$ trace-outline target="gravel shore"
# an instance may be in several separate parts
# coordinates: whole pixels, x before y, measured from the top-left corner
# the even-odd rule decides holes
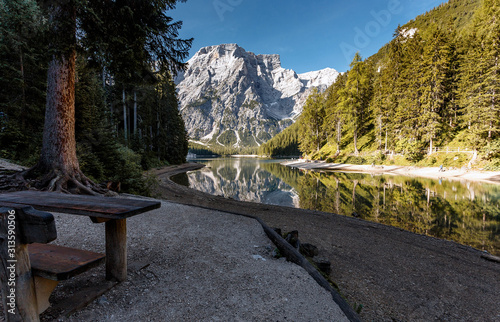
[[[256,220],[235,215],[162,201],[162,207],[157,210],[127,219],[129,272],[128,280],[119,284],[84,308],[66,318],[60,315],[69,307],[57,308],[59,302],[72,304],[67,299],[72,296],[82,297],[82,289],[104,283],[104,268],[100,267],[59,284],[50,299],[55,306],[42,315],[42,321],[233,321],[347,321],[343,313],[332,299],[331,294],[318,285],[300,266],[271,257],[275,246],[271,243]],[[55,244],[94,251],[104,252],[104,224],[93,224],[88,217],[62,214],[55,214],[58,235]]]

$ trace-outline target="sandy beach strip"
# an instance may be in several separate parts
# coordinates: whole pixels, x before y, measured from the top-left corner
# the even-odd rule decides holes
[[[484,171],[472,170],[468,171],[464,169],[446,169],[441,172],[439,167],[423,167],[387,165],[360,165],[333,163],[327,163],[323,161],[313,161],[295,160],[282,163],[283,165],[291,167],[305,170],[353,172],[364,173],[375,173],[423,177],[436,179],[445,178],[460,180],[479,181],[500,184],[500,171]]]

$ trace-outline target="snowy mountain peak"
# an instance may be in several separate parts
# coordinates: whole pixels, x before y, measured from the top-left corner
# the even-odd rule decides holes
[[[326,68],[321,70],[304,73],[298,75],[301,80],[305,81],[305,85],[307,88],[314,87],[320,87],[325,86],[327,87],[333,83],[334,83],[339,74],[335,69],[330,68]]]
[[[188,69],[176,77],[181,113],[185,121],[190,139],[211,144],[240,147],[260,145],[293,123],[302,110],[303,105],[314,86],[323,90],[334,82],[339,73],[330,68],[298,75],[294,71],[282,68],[279,54],[256,54],[246,51],[236,44],[223,44],[201,48],[188,62]]]

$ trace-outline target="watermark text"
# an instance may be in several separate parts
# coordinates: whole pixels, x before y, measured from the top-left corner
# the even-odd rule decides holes
[[[242,0],[214,0],[213,3],[214,8],[221,22],[225,21],[224,20],[224,16],[227,12],[231,12],[244,1]]]
[[[7,310],[9,314],[16,314],[16,267],[17,263],[16,256],[16,225],[15,210],[11,210],[8,212],[7,223],[7,256],[8,254],[7,263]]]

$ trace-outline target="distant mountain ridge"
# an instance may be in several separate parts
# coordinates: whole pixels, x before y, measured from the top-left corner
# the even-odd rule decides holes
[[[193,140],[203,144],[230,147],[248,147],[259,146],[293,123],[300,114],[304,103],[314,87],[322,91],[334,82],[339,74],[336,70],[329,68],[302,74],[281,67],[280,56],[275,54],[267,55],[258,55],[246,51],[236,44],[224,44],[216,46],[203,47],[188,62],[188,69],[176,77],[175,81],[177,85],[181,113],[186,125],[189,137]]]

